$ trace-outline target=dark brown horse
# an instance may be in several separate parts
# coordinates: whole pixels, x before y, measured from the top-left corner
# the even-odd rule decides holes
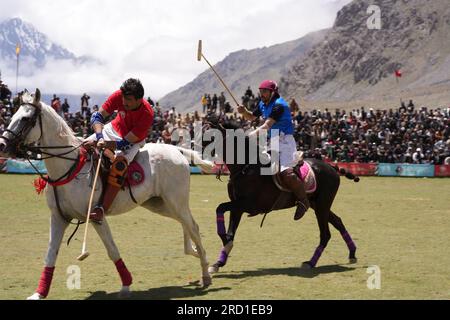
[[[223,159],[230,172],[230,178],[228,184],[228,193],[231,201],[222,203],[216,208],[217,232],[224,244],[217,262],[209,268],[209,272],[216,272],[227,263],[228,257],[233,246],[233,241],[243,213],[247,213],[251,216],[268,213],[272,211],[294,207],[296,203],[293,193],[282,191],[275,183],[272,175],[260,175],[261,163],[251,164],[249,153],[251,141],[246,136],[243,150],[238,150],[238,143],[226,139],[237,139],[230,135],[230,129],[236,130],[240,127],[234,122],[220,120],[214,117],[210,117],[204,129],[213,128],[220,130],[223,141]],[[316,190],[308,195],[311,206],[315,212],[320,231],[320,242],[311,259],[303,263],[303,267],[311,268],[315,267],[322,253],[331,237],[328,223],[334,226],[341,234],[346,243],[349,250],[349,257],[351,264],[357,261],[355,254],[356,247],[350,235],[347,231],[342,221],[331,209],[332,204],[340,184],[340,173],[358,183],[359,178],[341,168],[316,159],[305,159],[315,174],[316,182]],[[224,215],[226,211],[230,211],[229,227],[226,231]],[[238,151],[245,152],[245,161],[237,161]],[[234,159],[227,159],[226,154],[233,151]],[[226,150],[232,146],[235,150]]]

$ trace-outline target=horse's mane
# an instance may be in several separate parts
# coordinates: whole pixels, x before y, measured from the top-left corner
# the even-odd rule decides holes
[[[233,119],[232,120],[224,118],[223,116],[218,116],[217,114],[211,113],[207,114],[205,120],[209,123],[210,123],[213,128],[220,128],[220,126],[225,129],[232,129],[236,130],[237,129],[241,129],[241,127],[238,123],[238,122]]]
[[[58,124],[58,128],[56,134],[57,134],[62,137],[68,137],[69,139],[69,144],[72,145],[78,145],[80,142],[80,138],[76,137],[73,131],[69,126],[65,120],[59,115],[56,112],[53,108],[42,102],[41,103],[42,109],[42,113],[49,117],[50,121]]]
[[[236,121],[232,120],[227,120],[223,122],[222,125],[225,129],[233,129],[235,130],[239,129],[243,129],[242,128]]]

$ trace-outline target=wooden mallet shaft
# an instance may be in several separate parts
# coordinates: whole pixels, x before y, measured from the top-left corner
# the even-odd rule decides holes
[[[92,189],[89,201],[87,214],[86,217],[84,237],[82,246],[82,250],[81,255],[77,257],[77,260],[82,261],[89,256],[89,252],[86,249],[87,243],[87,239],[89,220],[89,216],[91,211],[93,199],[95,193],[95,189],[100,169],[102,156],[103,155],[103,151],[101,151],[99,157],[95,175]]]
[[[206,61],[209,66],[213,71],[222,84],[226,90],[230,95],[236,104],[236,105],[240,105],[237,100],[232,93],[228,87],[214,68],[209,62],[203,54],[202,51],[202,40],[199,40],[198,46],[197,59],[199,61],[201,61],[202,57]]]

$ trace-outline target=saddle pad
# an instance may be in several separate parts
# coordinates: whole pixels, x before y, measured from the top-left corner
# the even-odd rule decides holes
[[[309,163],[305,161],[301,167],[299,167],[298,174],[299,172],[300,179],[304,182],[306,191],[308,193],[312,193],[316,191],[317,185],[315,175]]]
[[[128,167],[128,171],[126,179],[126,183],[130,186],[135,186],[139,185],[145,180],[145,176],[143,168],[141,166],[137,161],[132,161]]]

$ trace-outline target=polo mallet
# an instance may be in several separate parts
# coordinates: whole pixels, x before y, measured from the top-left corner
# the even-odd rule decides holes
[[[202,40],[199,40],[198,47],[198,51],[197,60],[200,61],[201,61],[202,57],[207,63],[213,71],[224,87],[230,95],[236,104],[236,105],[240,105],[230,90],[219,75],[213,67],[205,57],[202,52]]]
[[[103,156],[103,149],[100,153],[95,175],[94,179],[91,193],[89,201],[87,214],[86,219],[86,223],[83,243],[82,246],[82,250],[81,255],[77,257],[77,260],[82,261],[89,256],[89,252],[86,249],[87,237],[89,221],[89,215],[91,211],[92,203],[95,191],[95,189],[100,168],[101,164],[102,154]]]

